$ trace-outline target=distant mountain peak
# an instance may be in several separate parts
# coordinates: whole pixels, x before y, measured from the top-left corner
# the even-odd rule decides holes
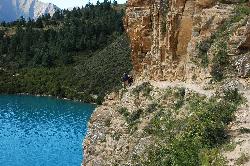
[[[41,15],[49,13],[51,15],[52,15],[56,12],[55,11],[59,9],[57,6],[51,3],[45,3],[38,0],[1,0],[0,3],[0,21],[7,21],[7,22],[16,20],[22,16],[27,19],[29,18],[33,19],[37,19]]]

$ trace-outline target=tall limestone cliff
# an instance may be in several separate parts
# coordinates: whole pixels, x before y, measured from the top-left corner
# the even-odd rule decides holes
[[[129,0],[126,12],[125,25],[128,34],[131,40],[132,55],[132,59],[134,67],[134,71],[136,75],[144,79],[163,80],[187,80],[195,77],[195,74],[202,79],[210,76],[211,69],[209,66],[204,68],[192,62],[204,63],[198,58],[203,58],[201,54],[206,51],[208,55],[203,61],[212,61],[213,56],[209,49],[214,41],[210,38],[220,37],[218,33],[224,25],[235,13],[234,4],[224,4],[220,3],[215,0],[133,0]],[[242,26],[240,29],[240,34],[234,34],[232,37],[242,38],[245,34],[246,28],[245,24],[247,17],[245,17],[243,23],[238,23],[237,27]],[[235,28],[232,33],[237,33]],[[228,43],[231,47],[234,44]],[[235,53],[232,54],[237,56]],[[201,47],[199,51],[199,46]]]
[[[133,72],[136,80],[133,86],[107,95],[106,99],[102,106],[98,107],[94,113],[89,123],[89,131],[84,143],[84,160],[82,165],[92,166],[121,165],[234,165],[243,159],[245,164],[249,164],[248,156],[250,145],[250,138],[249,134],[250,126],[250,109],[248,105],[239,105],[244,101],[250,105],[250,14],[249,1],[229,0],[128,0],[124,25],[130,39],[132,51],[131,55],[134,68]],[[230,140],[229,134],[232,142],[230,152],[226,151],[223,145]],[[236,89],[245,96],[247,100],[243,100]],[[232,120],[236,119],[237,123]]]

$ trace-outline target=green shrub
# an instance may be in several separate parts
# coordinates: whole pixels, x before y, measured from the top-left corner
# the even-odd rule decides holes
[[[184,104],[184,100],[182,99],[177,99],[174,105],[175,109],[175,110],[179,110]]]
[[[220,154],[220,150],[217,148],[215,148],[210,150],[206,149],[205,149],[200,152],[201,164],[203,166],[225,166],[226,164],[227,163],[225,158]]]
[[[227,142],[229,137],[226,129],[228,124],[234,119],[234,114],[237,109],[237,106],[241,103],[236,100],[229,101],[228,98],[233,98],[239,94],[226,97],[219,100],[216,96],[209,99],[194,94],[189,96],[186,100],[184,100],[187,105],[185,108],[189,110],[189,116],[184,117],[181,119],[177,118],[174,110],[161,110],[155,114],[155,116],[144,130],[148,134],[154,137],[156,141],[148,150],[148,160],[143,163],[145,165],[188,165],[192,166],[203,165],[210,165],[221,166],[226,163],[225,159],[221,156],[219,147]],[[178,96],[184,98],[184,90],[180,90]]]
[[[106,119],[105,121],[105,125],[106,127],[110,127],[111,123],[111,119]]]
[[[241,94],[240,96],[238,89],[235,89],[231,90],[225,90],[224,92],[225,98],[224,96],[225,100],[236,103],[237,104],[241,104],[243,102],[243,98]]]
[[[186,89],[182,87],[183,88],[178,88],[176,94],[175,92],[175,97],[180,98],[184,98],[186,93]]]
[[[223,67],[218,64],[213,64],[212,67],[211,73],[210,73],[214,80],[217,81],[222,81],[224,77],[224,72],[223,74],[224,70]]]
[[[224,42],[218,44],[218,49],[219,49],[217,53],[216,54],[213,59],[213,63],[218,64],[222,66],[224,66],[228,65],[229,61],[229,59],[227,51],[228,47],[227,49],[227,44]]]
[[[144,96],[148,97],[150,94],[150,93],[153,89],[150,83],[149,82],[146,82],[142,83],[143,84],[137,86],[137,87],[133,89],[132,93],[137,96],[139,96],[139,95],[142,91],[143,96]]]
[[[117,110],[117,111],[126,118],[130,116],[130,113],[129,113],[127,108],[123,107],[122,107]]]
[[[128,112],[128,109],[123,107],[121,109],[120,107],[117,111],[122,115],[123,115],[128,125],[130,133],[132,133],[137,130],[137,125],[136,127],[137,123],[138,125],[139,119],[141,116],[143,112],[143,110],[142,109],[138,109],[138,110],[133,112],[133,113]]]
[[[229,64],[229,59],[227,51],[227,44],[224,42],[218,44],[218,49],[219,49],[217,53],[215,55],[213,59],[213,63],[211,73],[212,77],[217,81],[221,81],[224,77],[224,72],[226,68]]]
[[[211,46],[212,42],[212,41],[209,37],[209,39],[203,41],[197,44],[198,52],[199,50],[198,58],[202,59],[201,60],[201,64],[203,67],[207,67],[209,63],[207,52],[208,52]]]
[[[156,103],[151,103],[153,104],[149,104],[146,110],[146,112],[151,113],[155,112],[157,110],[158,104]]]
[[[231,20],[231,22],[236,23],[234,22],[238,22],[245,17],[250,15],[250,9],[247,5],[243,4],[241,5],[237,5],[234,10],[234,12],[235,14]]]
[[[174,107],[175,105],[175,110],[177,110],[181,108],[184,104],[185,90],[185,88],[178,88],[174,95],[176,99],[175,102]]]
[[[143,112],[143,110],[142,109],[138,109],[138,110],[133,112],[128,118],[128,123],[131,124],[140,118],[140,117]]]
[[[250,129],[248,128],[240,128],[240,132],[243,134],[248,133],[250,133]]]

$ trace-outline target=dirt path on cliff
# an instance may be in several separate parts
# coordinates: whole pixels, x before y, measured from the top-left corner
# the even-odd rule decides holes
[[[153,81],[149,82],[155,87],[157,87],[161,89],[165,89],[169,87],[175,87],[182,88],[182,87],[190,90],[200,94],[204,95],[208,97],[210,97],[216,92],[213,90],[203,90],[205,89],[201,86],[197,84],[193,84],[184,82],[176,82],[160,81]]]
[[[177,82],[159,81],[150,81],[150,84],[154,86],[155,87],[162,88],[160,89],[165,89],[169,87],[176,87],[180,88],[182,87],[191,90],[200,94],[205,95],[208,97],[214,96],[212,95],[215,94],[215,90],[206,90],[202,85],[198,84],[189,83],[183,82]],[[250,90],[241,90],[239,91],[247,100],[247,105],[250,106]]]

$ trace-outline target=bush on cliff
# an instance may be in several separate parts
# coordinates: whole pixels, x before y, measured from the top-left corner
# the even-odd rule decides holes
[[[185,101],[186,105],[184,109],[188,109],[188,116],[176,118],[176,111],[170,108],[166,109],[161,108],[152,120],[148,127],[145,129],[146,133],[154,137],[155,142],[148,150],[147,159],[140,161],[145,165],[186,165],[190,166],[205,165],[223,165],[227,162],[220,154],[219,148],[227,141],[228,137],[226,129],[227,125],[234,119],[234,114],[237,108],[242,102],[242,97],[238,92],[232,91],[227,91],[222,99],[219,96],[209,99],[194,94],[188,97]]]

